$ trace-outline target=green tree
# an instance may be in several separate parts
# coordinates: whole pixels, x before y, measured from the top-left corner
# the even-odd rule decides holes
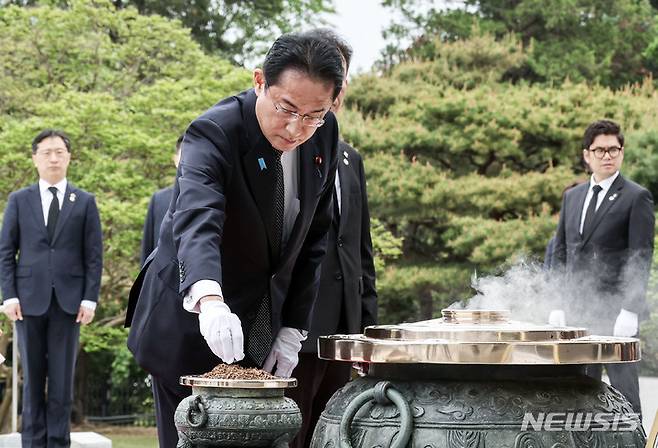
[[[269,43],[279,35],[309,25],[323,23],[320,19],[321,14],[333,11],[333,0],[256,0],[246,1],[224,0],[219,1],[201,0],[115,0],[114,3],[119,7],[130,5],[136,6],[141,14],[156,14],[166,17],[181,20],[184,26],[192,31],[193,37],[209,52],[240,64],[256,56],[262,56]]]
[[[191,30],[192,36],[207,52],[241,65],[246,62],[253,62],[254,57],[262,57],[270,42],[280,34],[305,27],[324,23],[322,19],[322,14],[334,12],[332,0],[256,0],[246,1],[224,0],[111,0],[118,10],[134,7],[143,15],[154,15],[179,20],[185,28]],[[0,0],[0,4],[14,4],[22,6],[48,5],[66,7],[72,3],[68,0]]]
[[[509,33],[515,34],[529,50],[527,63],[512,75],[519,79],[548,82],[565,80],[597,82],[614,88],[641,80],[656,68],[653,50],[646,50],[656,39],[656,12],[648,0],[491,0],[466,0],[460,9],[428,8],[426,3],[418,0],[386,0],[384,4],[400,11],[406,20],[387,31],[393,41],[411,32],[418,36],[409,47],[394,45],[386,56],[388,60],[416,58],[433,59],[433,49],[442,42],[471,38],[480,31],[490,32],[500,38]]]

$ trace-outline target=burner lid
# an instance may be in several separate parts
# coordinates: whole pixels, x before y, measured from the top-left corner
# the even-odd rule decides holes
[[[382,325],[367,327],[363,335],[336,335],[321,337],[318,342],[319,355],[321,359],[373,363],[487,364],[535,365],[583,364],[633,362],[641,359],[639,339],[631,338],[589,336],[585,328],[538,325],[510,320],[510,312],[506,310],[456,310],[448,309],[442,311],[443,318],[432,320],[394,325]]]

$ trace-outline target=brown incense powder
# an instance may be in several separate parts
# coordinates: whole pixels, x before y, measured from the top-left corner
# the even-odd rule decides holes
[[[230,365],[226,364],[219,364],[209,372],[199,376],[203,378],[222,379],[245,380],[270,380],[277,379],[279,378],[265,371],[255,368],[247,368],[233,364]]]

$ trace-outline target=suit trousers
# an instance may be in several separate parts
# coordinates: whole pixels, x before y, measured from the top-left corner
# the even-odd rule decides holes
[[[641,413],[641,406],[639,390],[639,380],[638,363],[627,363],[623,364],[605,364],[606,371],[609,378],[611,386],[618,390],[630,403],[634,412],[638,414],[640,421],[642,420]],[[603,364],[594,364],[586,366],[586,374],[591,377],[600,381],[602,376]]]
[[[309,448],[315,427],[325,407],[332,395],[350,380],[351,364],[346,362],[328,361],[319,359],[316,353],[300,353],[298,365],[293,372],[293,376],[298,380],[298,387],[286,390],[286,396],[293,399],[298,405],[302,413],[302,428],[295,438],[290,444],[290,448]]]
[[[156,420],[159,444],[159,448],[175,448],[178,442],[178,434],[174,422],[174,417],[175,411],[178,405],[182,400],[191,395],[191,388],[176,383],[172,383],[154,376],[152,378],[152,388],[155,402]]]
[[[78,347],[80,326],[75,322],[76,316],[65,312],[60,308],[53,290],[49,308],[45,314],[38,316],[24,316],[24,320],[15,322],[23,372],[22,439],[22,448],[62,448],[70,446],[70,419],[73,397],[73,379]]]

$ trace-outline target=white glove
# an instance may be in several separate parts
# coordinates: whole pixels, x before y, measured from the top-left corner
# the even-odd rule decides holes
[[[562,327],[566,326],[566,320],[565,313],[562,309],[551,310],[548,320],[549,325],[558,327]]]
[[[208,300],[200,304],[199,325],[200,331],[209,347],[216,356],[226,363],[230,364],[244,358],[243,341],[243,334],[240,319],[230,311],[229,307],[223,302],[219,300]]]
[[[289,378],[298,362],[298,354],[302,346],[302,342],[308,337],[299,330],[287,327],[282,327],[279,332],[274,342],[271,350],[263,365],[263,369],[273,374],[273,369],[276,363],[277,369],[275,375],[284,378]]]
[[[622,308],[616,320],[613,331],[613,336],[627,337],[631,337],[635,336],[638,332],[639,327],[638,316],[636,313],[630,312]]]

